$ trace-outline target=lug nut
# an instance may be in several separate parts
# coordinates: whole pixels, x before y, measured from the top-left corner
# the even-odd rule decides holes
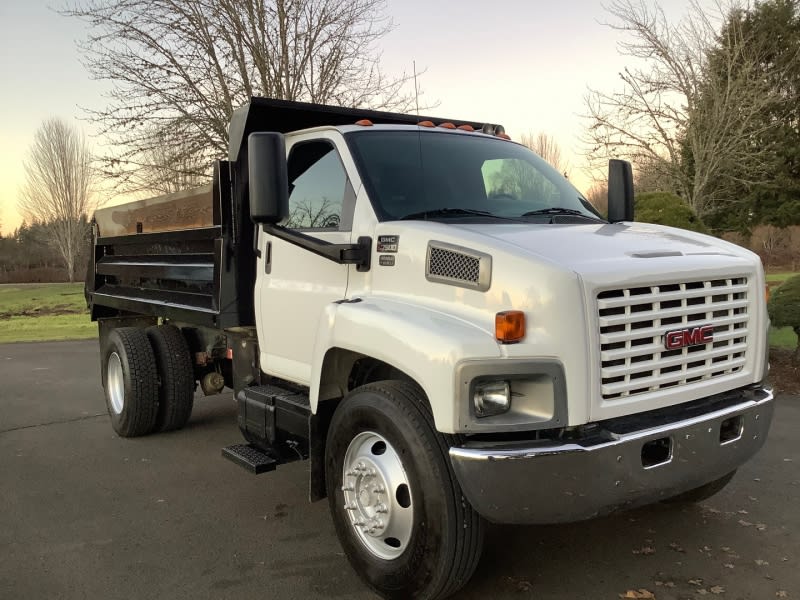
[[[376,506],[376,512],[379,513],[387,513],[388,509],[385,504],[381,503]]]
[[[340,489],[344,492],[351,492],[355,489],[353,485],[343,485]]]

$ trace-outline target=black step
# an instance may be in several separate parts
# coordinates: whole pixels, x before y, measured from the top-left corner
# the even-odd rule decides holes
[[[265,453],[261,450],[249,444],[237,444],[226,447],[222,449],[222,456],[230,460],[254,474],[259,474],[275,470],[279,462]]]

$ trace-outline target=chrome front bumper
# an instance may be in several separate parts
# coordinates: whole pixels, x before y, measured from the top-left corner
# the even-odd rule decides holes
[[[501,523],[556,523],[582,520],[669,498],[725,476],[751,458],[763,445],[770,426],[773,410],[773,396],[770,389],[741,390],[734,404],[714,411],[661,425],[623,433],[605,432],[605,438],[556,444],[551,441],[529,442],[475,443],[450,449],[450,457],[457,477],[466,497],[478,512],[491,521]]]

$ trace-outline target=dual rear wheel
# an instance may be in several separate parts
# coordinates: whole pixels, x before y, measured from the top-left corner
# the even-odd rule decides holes
[[[114,329],[109,335],[102,357],[106,401],[113,428],[121,437],[133,437],[145,435],[152,432],[179,429],[185,425],[191,414],[195,384],[190,354],[185,340],[177,327],[170,325],[146,328],[128,327]]]

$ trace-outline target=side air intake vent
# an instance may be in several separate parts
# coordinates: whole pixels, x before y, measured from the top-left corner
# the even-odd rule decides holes
[[[426,265],[426,280],[482,291],[488,290],[491,282],[491,256],[466,248],[438,241],[431,241],[428,246]]]

